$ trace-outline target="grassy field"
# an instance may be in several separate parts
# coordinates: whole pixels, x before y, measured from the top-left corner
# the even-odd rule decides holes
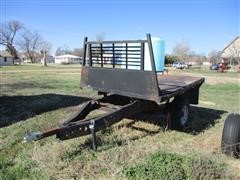
[[[220,141],[224,120],[229,112],[240,112],[240,90],[239,73],[220,73],[207,71],[193,70],[182,71],[170,70],[169,74],[180,74],[198,76],[203,76],[207,79],[200,92],[200,105],[191,107],[191,122],[186,132],[166,131],[161,127],[150,122],[144,122],[141,118],[131,119],[126,119],[103,131],[97,133],[99,144],[98,151],[93,151],[88,147],[91,141],[89,136],[82,137],[65,141],[60,141],[54,137],[31,143],[23,143],[24,133],[28,131],[42,131],[55,127],[76,111],[76,105],[89,99],[97,97],[97,93],[90,89],[79,89],[81,68],[77,65],[50,65],[45,68],[38,65],[22,65],[24,66],[1,67],[0,126],[0,179],[109,179],[143,179],[147,177],[151,179],[240,179],[240,161],[220,153]]]

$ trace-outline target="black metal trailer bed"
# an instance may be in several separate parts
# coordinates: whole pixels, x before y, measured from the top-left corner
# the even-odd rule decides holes
[[[199,85],[203,83],[204,79],[200,77],[185,76],[169,75],[157,75],[158,85],[160,90],[160,95],[164,100],[170,98],[168,97],[173,97],[179,94],[181,94],[190,89]]]
[[[93,148],[96,149],[96,136],[95,132],[105,128],[119,121],[125,117],[144,111],[159,110],[159,106],[163,105],[168,117],[170,116],[172,127],[184,127],[188,120],[189,104],[198,104],[199,93],[199,89],[205,78],[198,77],[167,75],[156,71],[153,49],[150,34],[147,34],[147,40],[141,40],[108,41],[98,42],[88,42],[86,37],[84,40],[83,47],[84,51],[81,75],[81,79],[80,88],[92,88],[98,91],[99,95],[103,95],[103,97],[95,100],[91,100],[84,103],[79,106],[79,111],[65,122],[58,127],[42,133],[27,133],[25,137],[25,141],[38,140],[49,136],[56,135],[58,139],[65,140],[89,134],[92,134],[93,140]],[[88,118],[89,113],[97,109],[105,110],[105,113],[97,117],[92,118]],[[145,70],[145,63],[151,63],[151,70]],[[150,62],[147,62],[145,53],[149,53]]]

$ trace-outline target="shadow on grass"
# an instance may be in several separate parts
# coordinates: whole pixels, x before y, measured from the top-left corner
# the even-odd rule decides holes
[[[205,107],[191,106],[190,111],[190,119],[189,123],[187,127],[184,131],[187,133],[196,134],[198,134],[211,127],[215,125],[224,113],[227,113],[227,111],[214,109],[206,108]]]
[[[1,96],[0,99],[0,128],[3,127],[8,126],[12,124],[17,122],[22,121],[40,114],[46,112],[66,107],[79,105],[81,103],[88,100],[87,98],[75,96],[66,95],[54,94],[40,94],[42,95],[24,96]]]
[[[183,131],[184,132],[192,134],[197,134],[215,125],[216,122],[220,119],[223,114],[227,112],[227,111],[213,109],[202,107],[195,106],[191,106],[190,109],[189,115],[190,117],[189,122],[187,126]],[[138,121],[144,121],[152,124],[161,126],[164,129],[168,127],[166,117],[163,113],[159,112],[153,112],[149,113],[140,113],[130,117]],[[144,129],[144,131],[150,133],[148,134],[152,134],[152,130],[148,132],[148,130]]]

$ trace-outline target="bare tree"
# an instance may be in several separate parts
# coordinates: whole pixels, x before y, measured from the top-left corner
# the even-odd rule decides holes
[[[0,45],[1,45],[5,46],[7,50],[13,57],[13,59],[18,59],[17,51],[15,45],[15,40],[17,35],[22,28],[23,30],[23,24],[21,22],[14,20],[13,20],[6,23],[0,25]]]
[[[47,41],[42,41],[40,47],[41,50],[40,50],[42,57],[42,62],[43,66],[47,67],[45,66],[47,66],[47,62],[46,57],[49,53],[51,48],[51,44]]]
[[[213,64],[217,63],[217,51],[215,50],[213,50],[209,52],[208,57],[210,63]]]
[[[63,55],[62,50],[60,47],[58,47],[55,53],[55,56]]]
[[[221,59],[221,52],[216,50],[213,50],[209,52],[208,57],[210,63],[213,64],[220,63]]]
[[[176,45],[173,50],[173,55],[178,57],[180,60],[187,61],[189,59],[190,49],[190,48],[187,43],[181,42],[183,43],[180,43],[176,44]]]
[[[191,51],[189,55],[189,61],[193,62],[195,64],[202,65],[203,62],[206,61],[207,58],[206,57],[204,54],[197,54],[195,51]]]
[[[82,57],[83,55],[83,49],[81,48],[74,48],[72,52],[72,54],[77,56]]]
[[[26,53],[26,57],[30,59],[32,63],[34,63],[36,59],[37,53],[40,49],[40,45],[42,40],[41,36],[36,32],[32,32],[28,30],[25,30],[21,37],[21,38],[18,43],[20,49]]]
[[[62,46],[64,47],[58,47],[55,53],[56,57],[57,56],[68,54],[72,54],[72,52],[67,45]]]

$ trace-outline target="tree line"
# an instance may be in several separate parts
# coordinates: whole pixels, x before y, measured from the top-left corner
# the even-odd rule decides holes
[[[51,48],[51,44],[47,41],[36,31],[30,30],[25,27],[23,23],[15,20],[12,20],[7,22],[0,24],[0,45],[4,46],[7,52],[9,52],[13,57],[14,61],[20,59],[19,52],[23,52],[25,57],[31,61],[32,63],[36,63],[36,58],[40,56],[44,65],[46,66],[46,57],[49,53]],[[203,54],[198,54],[190,48],[190,46],[185,42],[180,42],[182,43],[177,43],[173,49],[172,54],[166,55],[165,60],[166,64],[171,64],[175,61],[193,62],[197,62],[201,63],[207,61],[211,63],[217,63],[221,61],[221,51],[213,50],[209,52],[208,57]],[[67,54],[77,55],[81,57],[83,54],[83,48],[76,48],[72,50],[65,45],[62,47],[58,47],[55,53],[56,56]],[[96,41],[103,41],[105,35],[102,31],[102,33],[96,33]],[[238,63],[239,59],[235,60],[234,58],[231,58],[230,63]],[[235,51],[233,51],[233,57],[236,55]]]
[[[49,53],[51,48],[51,43],[45,40],[44,40],[42,36],[36,31],[31,30],[25,27],[23,23],[19,21],[15,20],[14,20],[9,21],[4,23],[1,23],[0,28],[0,45],[4,46],[6,51],[10,53],[13,57],[14,62],[15,61],[19,59],[20,59],[20,52],[23,52],[25,57],[31,61],[32,63],[36,62],[36,58],[40,56],[42,59],[43,65],[45,66],[47,65],[46,61],[46,57]]]
[[[70,54],[82,57],[83,55],[83,48],[74,48],[72,51],[68,46],[64,45],[63,47],[59,47],[56,49],[55,56],[65,55],[66,54]]]
[[[72,50],[66,45],[62,46],[64,47],[58,47],[55,53],[55,56],[65,55],[66,54],[70,54],[82,57],[83,55],[83,48],[75,48]],[[96,35],[96,41],[99,41],[100,42],[104,40],[105,38],[105,33],[103,32],[98,32]]]
[[[185,42],[180,42],[182,43],[177,43],[173,49],[172,53],[171,55],[167,55],[165,59],[167,64],[170,64],[178,60],[186,62],[186,63],[191,62],[198,62],[196,63],[208,62],[212,64],[219,63],[223,60],[222,55],[223,52],[219,50],[211,50],[208,54],[207,56],[203,54],[199,54],[192,50],[191,49],[189,45]],[[240,52],[238,47],[235,45],[233,45],[229,50],[228,59],[227,63],[231,64],[229,65],[234,65],[239,64],[240,60],[239,55],[240,57]]]

